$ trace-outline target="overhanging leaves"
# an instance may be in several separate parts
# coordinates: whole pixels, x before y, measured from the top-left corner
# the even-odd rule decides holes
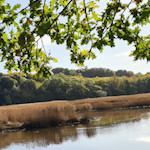
[[[42,0],[44,1],[36,0],[31,0],[28,6],[20,10],[20,5],[18,4],[12,7],[10,4],[5,4],[3,0],[0,3],[0,40],[1,60],[6,62],[6,68],[11,71],[15,70],[19,70],[26,74],[32,71],[36,72],[44,76],[51,75],[49,61],[56,61],[56,59],[51,56],[47,56],[43,45],[41,50],[37,46],[39,40],[45,35],[49,36],[52,42],[59,44],[66,43],[66,49],[70,50],[71,54],[71,62],[80,65],[84,65],[84,61],[87,59],[93,59],[97,56],[93,53],[93,48],[95,48],[102,52],[104,46],[115,47],[115,39],[121,39],[126,41],[130,44],[135,44],[135,49],[132,54],[135,58],[135,60],[140,59],[150,59],[149,46],[150,43],[149,36],[143,37],[141,34],[140,25],[144,25],[150,23],[150,1],[141,3],[141,1],[132,0],[128,3],[118,0],[107,2],[106,8],[100,11],[101,7],[101,0],[90,1],[88,0],[79,1],[75,0],[66,1],[68,0]],[[84,50],[85,45],[89,46],[89,50]],[[9,27],[11,27],[11,31],[7,31]],[[39,39],[35,40],[37,36]]]

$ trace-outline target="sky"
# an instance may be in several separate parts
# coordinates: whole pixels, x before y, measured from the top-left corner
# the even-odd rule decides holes
[[[119,40],[116,40],[116,46],[112,48],[106,46],[101,54],[98,50],[93,51],[96,53],[97,58],[94,60],[89,60],[85,61],[85,66],[89,68],[107,68],[116,71],[121,69],[126,70],[130,70],[136,73],[140,72],[144,74],[150,71],[150,63],[146,63],[148,62],[146,60],[142,60],[134,61],[134,58],[129,56],[131,52],[134,48],[134,46],[130,45],[127,44],[127,42]],[[70,55],[69,51],[65,49],[65,45],[57,45],[54,43],[50,43],[50,38],[45,36],[43,39],[44,43],[45,41],[46,49],[49,50],[50,48],[51,54],[52,56],[57,58],[59,62],[55,63],[51,63],[51,64],[53,68],[58,67],[60,67],[72,69],[76,69],[80,68],[78,67],[74,64],[71,63],[70,59]]]
[[[128,45],[127,42],[119,40],[116,40],[115,45],[116,43],[116,46],[112,48],[108,47],[104,47],[104,49],[102,53],[101,54],[98,50],[94,50],[94,51],[96,54],[97,58],[94,60],[89,60],[85,61],[85,66],[89,68],[107,68],[116,71],[121,69],[122,70],[133,71],[134,73],[138,73],[140,72],[144,74],[147,72],[150,72],[150,62],[149,64],[146,60],[142,60],[134,61],[134,58],[129,56],[129,55],[134,48],[134,46],[132,45]],[[50,62],[52,68],[60,67],[72,69],[78,69],[80,68],[76,65],[71,63],[70,58],[70,54],[69,50],[66,50],[66,48],[65,44],[61,45],[57,45],[56,43],[51,43],[50,39],[48,36],[44,36],[43,39],[46,50],[47,51],[49,51],[50,49],[51,56],[57,58],[58,60],[58,62],[56,63]],[[4,63],[1,62],[0,65],[0,72],[7,73],[7,70],[4,69]],[[148,30],[149,30],[149,26],[145,26],[142,31],[142,35],[146,35]],[[18,3],[21,1],[17,0],[13,0],[15,1],[9,0],[7,0],[5,1],[11,3],[12,6],[14,3]],[[27,2],[26,0],[22,0],[21,3],[27,4]],[[42,43],[39,43],[39,47],[41,44]]]

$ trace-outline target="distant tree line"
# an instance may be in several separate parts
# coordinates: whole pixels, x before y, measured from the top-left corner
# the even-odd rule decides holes
[[[113,71],[109,69],[101,68],[95,68],[87,69],[89,68],[74,70],[76,69],[70,69],[70,70],[66,68],[56,68],[52,70],[54,74],[64,73],[66,75],[76,76],[77,75],[82,75],[83,77],[87,77],[91,78],[96,77],[106,77],[119,76],[117,77],[125,76],[130,77],[134,75],[135,75],[132,71],[128,71],[124,70]]]
[[[64,73],[60,73],[53,76],[49,79],[45,80],[44,78],[37,78],[33,75],[29,75],[25,77],[21,75],[18,73],[14,73],[9,75],[0,74],[0,105],[20,104],[22,103],[41,102],[55,100],[70,100],[88,98],[102,97],[106,96],[127,95],[141,93],[146,93],[150,92],[150,74],[148,73],[145,75],[138,74],[138,76],[134,76],[136,75],[130,77],[126,76],[119,77],[115,76],[109,77],[102,77],[104,78],[98,77],[93,78],[83,77],[80,72],[80,74],[72,76],[70,75],[65,75]]]

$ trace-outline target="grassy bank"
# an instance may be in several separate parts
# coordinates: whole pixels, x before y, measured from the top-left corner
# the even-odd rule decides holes
[[[97,98],[80,100],[70,101],[57,101],[40,103],[26,104],[19,105],[5,106],[1,106],[0,109],[0,129],[3,130],[13,129],[30,128],[40,128],[54,126],[66,124],[79,123],[86,122],[91,117],[89,113],[93,110],[98,110],[111,109],[129,107],[133,107],[140,106],[138,107],[146,106],[150,105],[150,93],[147,94],[143,94],[124,96],[117,96],[111,97]],[[81,114],[83,115],[78,115]]]
[[[114,96],[98,98],[92,98],[81,100],[77,100],[72,102],[72,104],[73,104],[79,107],[80,106],[86,103],[90,104],[91,106],[92,104],[92,109],[95,110],[112,109],[116,108],[137,107],[135,106],[141,107],[150,105],[150,93],[146,93],[146,94],[127,95],[123,96]]]

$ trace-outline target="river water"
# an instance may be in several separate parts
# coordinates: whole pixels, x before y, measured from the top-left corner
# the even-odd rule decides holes
[[[150,147],[150,108],[143,108],[141,109],[115,110],[111,111],[106,111],[94,112],[90,115],[96,119],[96,120],[85,125],[68,126],[52,128],[36,130],[28,131],[23,131],[3,133],[0,134],[0,149],[9,150],[148,150]]]

